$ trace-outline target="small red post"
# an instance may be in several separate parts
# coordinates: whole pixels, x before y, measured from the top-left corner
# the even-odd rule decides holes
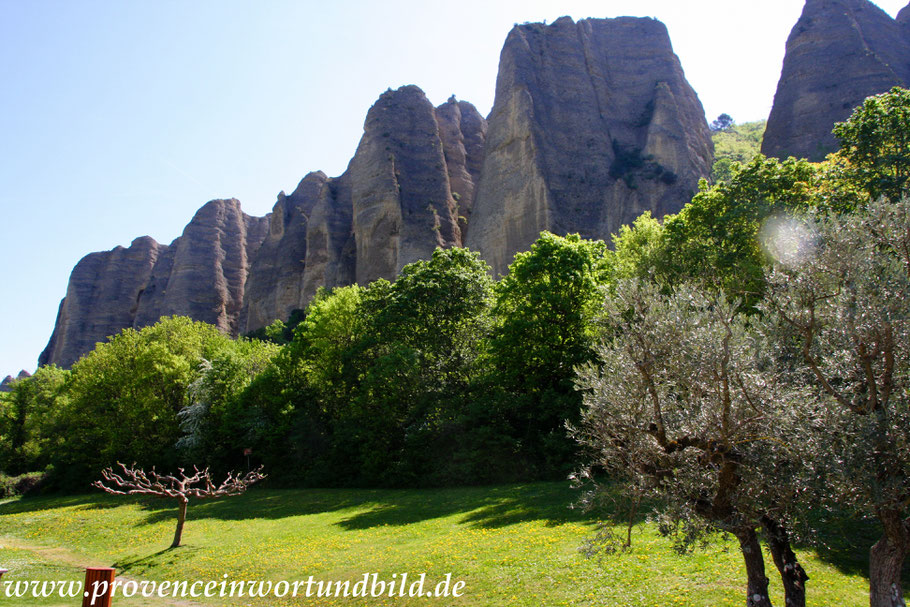
[[[82,607],[111,607],[115,569],[109,568],[92,567],[86,569],[86,574]]]

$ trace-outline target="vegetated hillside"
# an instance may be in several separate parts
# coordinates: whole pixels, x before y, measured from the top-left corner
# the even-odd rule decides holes
[[[730,166],[735,162],[746,164],[760,152],[763,134],[766,126],[766,119],[739,124],[735,124],[726,129],[714,131],[712,135],[715,151],[715,157],[711,176],[712,182],[723,181],[728,181],[731,176]]]

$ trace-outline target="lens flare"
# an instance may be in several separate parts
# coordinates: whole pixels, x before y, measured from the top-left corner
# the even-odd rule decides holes
[[[770,256],[782,265],[792,268],[798,266],[808,259],[814,253],[816,239],[815,235],[806,224],[791,217],[785,216],[774,216],[765,221],[759,233],[759,237],[762,248]]]

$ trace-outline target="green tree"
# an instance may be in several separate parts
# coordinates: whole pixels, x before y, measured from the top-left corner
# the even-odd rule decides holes
[[[660,506],[662,529],[678,532],[685,547],[708,532],[722,530],[738,538],[747,568],[747,605],[769,607],[768,581],[756,530],[763,527],[786,589],[787,605],[805,605],[805,576],[791,548],[788,533],[782,522],[793,502],[794,478],[780,473],[798,461],[775,439],[776,427],[785,421],[787,395],[782,393],[770,372],[768,357],[750,329],[748,318],[720,293],[710,294],[688,285],[681,285],[671,294],[662,294],[658,285],[633,280],[619,282],[604,306],[602,338],[595,361],[579,369],[578,388],[584,396],[583,419],[573,434],[594,458],[581,477],[594,478],[593,469],[605,470],[612,482],[618,481],[633,504],[647,497]]]
[[[714,184],[719,181],[729,181],[733,174],[733,165],[737,163],[743,165],[748,163],[759,154],[766,121],[762,120],[738,125],[733,125],[724,130],[716,130],[712,132],[712,140],[714,144],[714,162],[712,170],[711,180]]]
[[[632,225],[621,225],[619,232],[613,236],[614,250],[613,262],[615,279],[629,278],[638,278],[643,279],[657,275],[662,272],[661,259],[663,252],[663,226],[661,222],[652,217],[651,212],[647,211],[634,221]]]
[[[665,218],[662,253],[657,264],[661,279],[672,285],[692,279],[714,285],[732,296],[743,298],[747,306],[759,300],[764,288],[764,269],[769,262],[759,240],[759,233],[766,220],[777,215],[799,214],[820,203],[818,167],[806,161],[791,159],[782,162],[759,155],[746,165],[736,167],[730,180],[710,186],[703,180],[699,191],[679,214]]]
[[[512,434],[522,446],[523,454],[539,470],[530,474],[563,474],[572,458],[572,443],[565,437],[564,424],[566,419],[577,419],[581,399],[573,389],[574,367],[590,360],[593,354],[594,337],[593,320],[603,299],[603,289],[609,283],[612,273],[612,255],[604,242],[586,240],[577,235],[561,237],[545,231],[528,252],[517,254],[506,276],[496,285],[494,311],[495,323],[490,342],[490,357],[494,382],[503,393]]]
[[[728,114],[722,113],[711,123],[710,127],[712,131],[724,131],[730,128],[735,124],[733,118]]]
[[[51,454],[65,429],[59,426],[58,411],[65,407],[65,387],[70,373],[54,365],[48,365],[38,369],[33,376],[16,380],[12,385],[12,389],[0,402],[2,409],[0,432],[2,451],[0,455],[0,468],[4,473],[13,475],[42,470],[51,463]]]
[[[830,503],[852,507],[865,516],[879,520],[884,534],[870,550],[870,600],[872,607],[895,607],[904,604],[900,573],[910,548],[910,335],[910,200],[893,203],[881,199],[849,216],[815,216],[805,229],[803,252],[796,260],[781,259],[769,277],[765,316],[772,320],[768,326],[780,348],[779,358],[791,385],[808,389],[814,398],[804,399],[805,420],[791,442],[802,449],[802,460],[815,464],[811,476],[826,479],[820,490]]]
[[[267,370],[280,348],[274,343],[240,338],[216,354],[212,360],[202,358],[194,380],[187,386],[185,406],[178,411],[178,419],[182,435],[176,443],[186,461],[229,469],[245,464],[241,455],[244,448],[252,446],[255,432],[270,428],[272,420],[264,419],[242,402],[244,394],[253,381]]]
[[[310,462],[314,474],[323,469],[323,483],[337,484],[342,476],[349,483],[381,484],[428,483],[432,474],[449,465],[456,429],[473,379],[479,375],[479,354],[489,329],[492,285],[488,267],[476,254],[460,248],[435,251],[431,259],[408,264],[394,283],[379,279],[366,287],[354,286],[320,292],[307,309],[307,317],[298,327],[294,339],[276,359],[275,374],[285,378],[286,385],[294,385],[293,418],[310,429],[297,435],[302,457]]]
[[[364,294],[363,310],[365,315],[364,334],[359,345],[359,362],[364,370],[357,397],[361,426],[369,433],[360,437],[365,447],[363,462],[365,472],[373,479],[388,475],[398,478],[395,482],[418,482],[427,469],[439,464],[439,440],[461,412],[470,383],[479,374],[478,355],[489,328],[492,285],[489,267],[476,253],[460,248],[436,249],[430,260],[415,262],[406,266],[395,282],[389,285],[375,284]]]
[[[203,360],[212,360],[232,346],[233,341],[211,325],[176,316],[162,319],[154,325],[139,330],[127,329],[98,346],[74,364],[67,388],[68,404],[59,414],[68,431],[54,456],[60,467],[59,472],[75,484],[93,478],[99,470],[118,461],[134,461],[147,466],[175,467],[180,458],[175,445],[181,435],[177,413],[188,403],[187,392],[190,385],[197,377]]]
[[[846,178],[852,180],[874,199],[883,196],[895,201],[907,192],[907,181],[910,176],[910,91],[895,86],[891,91],[867,98],[862,105],[856,108],[848,120],[835,125],[834,134],[840,140],[841,150],[837,153],[848,161],[845,171]]]

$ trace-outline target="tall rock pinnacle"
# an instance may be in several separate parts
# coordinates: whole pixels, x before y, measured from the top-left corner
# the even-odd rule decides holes
[[[792,29],[786,44],[786,52],[781,75],[763,140],[762,154],[782,159],[791,156],[819,161],[840,147],[831,132],[836,122],[845,120],[866,97],[887,91],[894,86],[907,86],[910,81],[910,11],[903,9],[896,20],[867,0],[807,0],[800,18]]]
[[[587,19],[576,23],[564,16],[551,25],[527,24],[514,27],[502,50],[494,106],[490,114],[484,163],[466,244],[489,261],[496,273],[503,273],[516,252],[526,250],[544,229],[563,234],[577,232],[589,238],[606,238],[646,210],[659,216],[679,210],[696,190],[698,179],[709,174],[714,150],[702,107],[673,52],[665,25],[648,18]]]

